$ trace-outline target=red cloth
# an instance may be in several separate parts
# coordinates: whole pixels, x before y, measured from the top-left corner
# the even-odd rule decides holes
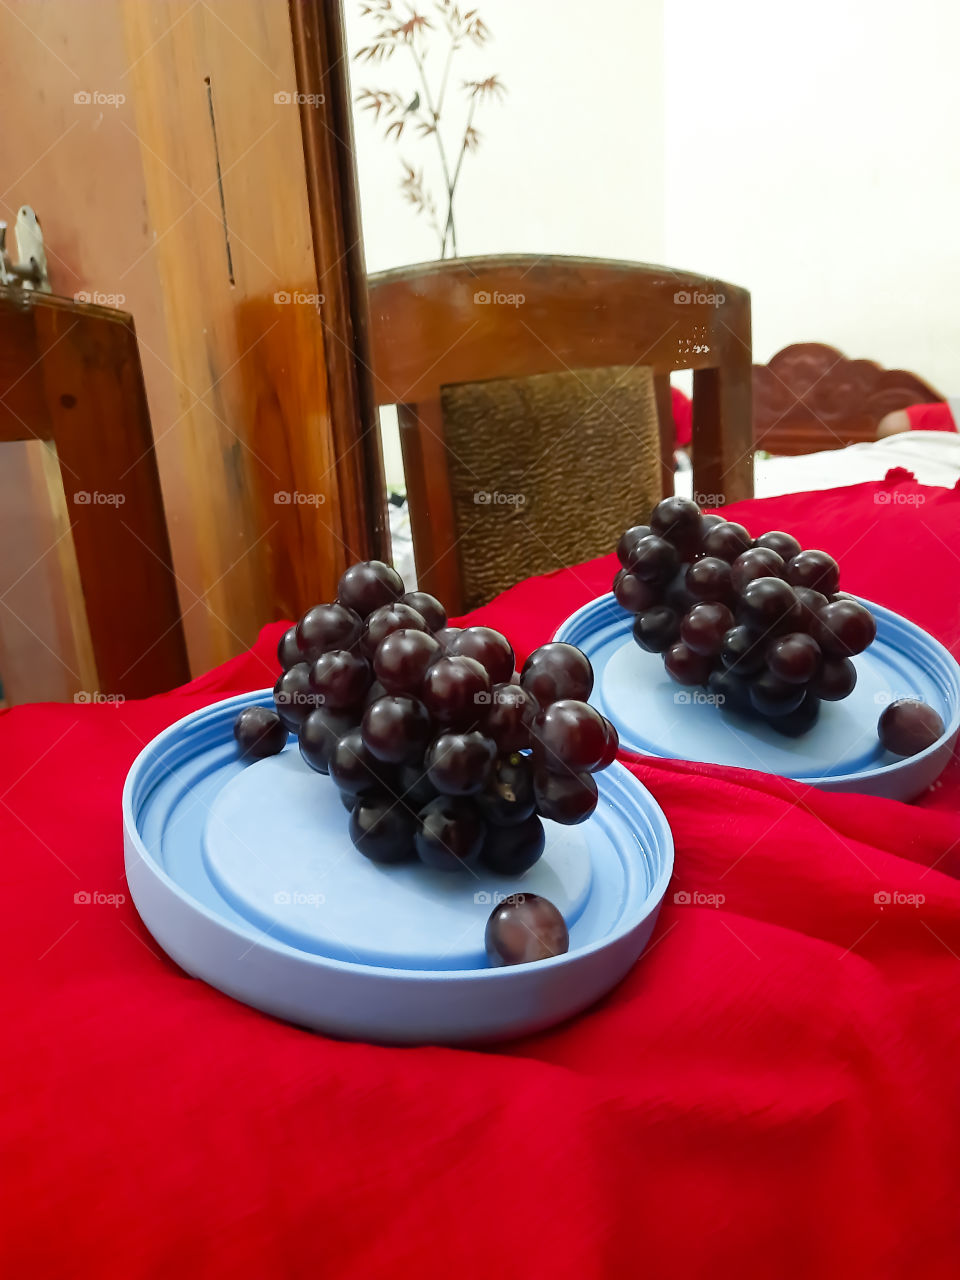
[[[679,388],[671,386],[671,401],[672,413],[675,429],[675,448],[688,448],[692,439],[692,401]]]
[[[138,749],[171,720],[211,700],[272,681],[277,624],[246,654],[170,695],[118,707],[39,705],[0,716],[1,824],[3,865],[0,1275],[30,1277],[154,1278],[509,1277],[585,1280],[626,1277],[872,1277],[944,1280],[959,1273],[957,1174],[960,1163],[960,922],[958,766],[920,805],[825,793],[766,775],[672,761],[645,761],[634,768],[665,809],[676,837],[676,873],[648,951],[620,987],[592,1011],[562,1027],[497,1050],[391,1049],[334,1041],[276,1022],[187,977],[160,953],[129,902],[76,904],[76,893],[125,894],[119,808],[122,780]],[[890,482],[743,504],[730,511],[755,533],[781,527],[841,558],[844,586],[905,612],[960,653],[960,608],[956,588],[960,492],[919,487],[901,473]],[[522,655],[544,640],[569,611],[610,585],[610,557],[522,584],[475,615],[504,628]],[[922,905],[877,905],[876,894],[923,895]],[[675,893],[723,895],[719,906],[676,903]]]
[[[905,410],[912,430],[937,431],[957,433],[958,428],[949,404],[941,402],[909,406]]]

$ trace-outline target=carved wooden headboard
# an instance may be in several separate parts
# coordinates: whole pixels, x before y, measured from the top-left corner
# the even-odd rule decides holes
[[[941,401],[944,397],[914,374],[901,370],[887,370],[867,359],[850,359],[833,347],[818,343],[796,343],[782,349],[765,365],[753,365],[753,422],[756,447],[775,454],[796,455],[875,439],[877,423],[885,414],[912,404]]]

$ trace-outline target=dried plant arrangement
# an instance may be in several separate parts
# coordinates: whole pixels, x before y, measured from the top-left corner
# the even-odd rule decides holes
[[[482,137],[474,122],[477,112],[487,101],[502,99],[506,89],[495,74],[479,80],[461,80],[459,101],[447,94],[457,55],[465,46],[483,47],[491,34],[475,8],[464,10],[452,0],[434,0],[426,12],[418,12],[412,5],[391,0],[360,0],[360,12],[375,25],[371,42],[354,53],[355,61],[382,66],[399,50],[410,58],[413,85],[405,90],[361,88],[355,99],[361,109],[371,111],[375,123],[384,125],[384,137],[399,147],[405,139],[420,142],[435,140],[443,191],[439,204],[423,171],[401,155],[402,175],[400,185],[405,200],[430,223],[440,245],[440,258],[458,255],[455,215],[455,197],[465,155],[478,149]],[[439,74],[428,74],[428,62],[440,68]]]

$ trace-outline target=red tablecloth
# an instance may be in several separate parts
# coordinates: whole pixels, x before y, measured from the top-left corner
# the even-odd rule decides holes
[[[267,627],[253,651],[168,696],[122,705],[19,707],[0,718],[0,831],[2,835],[2,1192],[0,1273],[13,1277],[231,1277],[597,1277],[956,1277],[959,1267],[960,1037],[960,770],[955,759],[941,785],[916,805],[829,794],[760,774],[667,761],[634,767],[667,812],[676,838],[676,873],[648,951],[622,985],[590,1013],[558,1029],[495,1051],[383,1048],[331,1041],[274,1021],[187,977],[160,953],[130,904],[123,873],[119,807],[122,778],[139,748],[167,723],[207,701],[272,682],[278,626]],[[734,513],[756,533],[780,526],[841,559],[845,587],[904,612],[960,653],[960,492],[921,488],[901,474],[886,483],[743,504]],[[609,586],[612,563],[603,559],[520,585],[477,614],[507,631],[521,655],[546,639],[566,613]],[[676,903],[682,892],[723,897],[719,906]],[[876,902],[877,893],[922,895],[918,905]]]

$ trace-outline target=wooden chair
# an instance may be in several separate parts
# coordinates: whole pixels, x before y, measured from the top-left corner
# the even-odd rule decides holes
[[[943,396],[911,372],[886,369],[867,359],[850,359],[834,347],[818,343],[796,343],[782,349],[765,365],[753,365],[753,412],[755,447],[780,455],[796,455],[832,449],[875,439],[878,422],[888,413],[909,405],[944,400]]]
[[[67,515],[62,534],[71,533],[88,629],[96,684],[85,693],[139,698],[175,686],[190,677],[133,318],[123,313],[15,288],[0,290],[0,443],[45,441],[54,449],[62,481],[61,508]],[[59,539],[50,538],[50,545],[39,547],[37,564],[46,561]],[[0,628],[10,605],[3,592]]]
[[[714,279],[657,266],[580,258],[512,256],[440,261],[371,276],[369,287],[372,363],[378,404],[397,404],[419,581],[456,611],[475,596],[467,587],[465,532],[478,512],[469,492],[453,492],[445,418],[464,399],[451,389],[496,380],[528,379],[538,375],[567,375],[584,384],[584,371],[608,370],[610,378],[592,383],[592,398],[601,404],[637,370],[651,370],[659,427],[659,476],[652,474],[654,496],[673,491],[673,430],[669,386],[669,373],[690,367],[694,372],[693,421],[694,490],[723,502],[752,496],[751,365],[750,300],[747,291]],[[497,453],[492,442],[506,433],[518,440],[537,427],[536,416],[500,412],[490,421],[473,413],[474,433],[489,432],[490,449],[474,440],[477,459]],[[536,524],[513,522],[533,552],[538,539],[554,542],[542,523],[549,513],[539,510]],[[572,504],[581,479],[574,464],[566,480]],[[552,514],[556,521],[570,520],[570,507]],[[619,428],[628,432],[637,425],[622,418]],[[580,559],[592,553],[583,540]],[[535,487],[541,467],[528,480]]]

